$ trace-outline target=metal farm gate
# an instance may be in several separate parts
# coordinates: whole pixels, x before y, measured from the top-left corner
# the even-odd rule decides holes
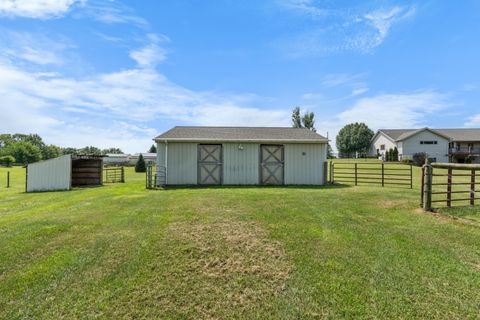
[[[413,188],[413,169],[411,164],[374,162],[337,162],[339,163],[330,162],[330,177],[329,179],[331,183],[338,183],[353,184],[356,186],[360,184],[366,184],[377,185],[382,187],[389,186],[403,186]]]
[[[125,181],[124,167],[104,167],[103,172],[103,182],[106,183],[124,183]]]
[[[261,145],[260,150],[260,180],[261,184],[268,185],[284,185],[284,145]]]
[[[223,181],[223,158],[222,145],[216,144],[199,144],[198,147],[198,185],[221,185]]]

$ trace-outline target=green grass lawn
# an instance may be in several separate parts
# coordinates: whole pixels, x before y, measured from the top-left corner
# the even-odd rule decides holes
[[[207,188],[172,188],[162,191],[145,190],[144,175],[128,170],[125,184],[113,184],[98,188],[78,189],[68,192],[24,193],[24,169],[0,169],[0,319],[142,318],[282,318],[289,319],[308,318],[457,319],[478,318],[480,311],[480,225],[480,208],[442,210],[443,216],[419,212],[419,169],[415,168],[415,189],[360,186],[255,188],[251,187]],[[12,170],[12,188],[5,189],[5,173]]]

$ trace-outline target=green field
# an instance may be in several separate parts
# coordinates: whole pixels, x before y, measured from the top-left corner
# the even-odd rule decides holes
[[[125,183],[71,191],[25,194],[24,169],[0,168],[0,319],[151,318],[227,319],[231,318],[296,319],[378,318],[385,319],[477,319],[480,310],[480,207],[444,210],[441,214],[427,214],[418,210],[420,170],[416,167],[414,188],[381,188],[372,186],[280,187],[171,188],[163,191],[145,190],[144,176],[128,169]],[[12,171],[12,188],[5,189],[6,170]]]

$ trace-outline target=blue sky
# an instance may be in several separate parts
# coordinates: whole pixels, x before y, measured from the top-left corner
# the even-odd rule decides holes
[[[480,1],[425,1],[261,0],[252,1],[216,0],[208,1],[186,0],[140,1],[58,0],[0,0],[0,132],[40,133],[48,143],[78,147],[89,145],[104,147],[117,146],[128,152],[145,151],[152,142],[153,137],[175,125],[290,126],[290,110],[295,106],[315,113],[318,132],[333,139],[343,125],[356,121],[366,122],[372,129],[414,127],[480,127],[480,34]]]

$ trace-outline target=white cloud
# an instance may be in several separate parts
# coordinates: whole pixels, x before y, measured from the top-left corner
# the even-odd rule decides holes
[[[258,97],[247,94],[238,95],[227,93],[193,91],[171,82],[163,75],[152,68],[136,68],[109,73],[95,74],[81,78],[68,77],[54,72],[30,72],[20,64],[5,63],[0,60],[0,127],[5,132],[34,132],[44,136],[47,142],[67,146],[81,147],[87,144],[102,147],[118,146],[129,152],[137,152],[150,145],[153,137],[161,130],[166,129],[164,122],[203,125],[265,125],[276,126],[289,124],[289,110],[266,110],[254,106]]]
[[[356,100],[350,108],[329,119],[324,120],[319,122],[317,126],[324,132],[328,131],[333,143],[338,132],[344,125],[355,122],[364,122],[373,130],[377,130],[383,128],[417,128],[424,127],[428,125],[427,117],[436,112],[450,107],[449,96],[435,91],[424,90],[422,91],[398,94],[382,94],[370,97],[367,97]]]
[[[80,18],[87,17],[95,19],[97,21],[107,24],[131,24],[143,28],[147,27],[149,24],[145,19],[137,15],[132,8],[129,7],[118,1],[96,0],[89,0],[85,5],[81,12],[77,12],[75,16]]]
[[[85,0],[0,0],[0,15],[15,17],[15,16],[22,17],[43,19],[56,18],[60,17],[66,14],[75,3],[83,3]]]
[[[170,40],[166,37],[160,37],[151,33],[148,37],[150,39],[150,43],[143,47],[139,49],[131,51],[129,55],[131,58],[135,60],[140,67],[153,67],[162,62],[166,59],[167,51],[158,44],[161,42],[167,42]]]
[[[280,2],[282,6],[304,14],[313,18],[313,26],[290,39],[284,39],[274,44],[282,49],[288,57],[295,58],[312,55],[329,55],[344,51],[353,51],[367,53],[383,43],[389,34],[393,26],[406,18],[413,16],[416,11],[415,7],[397,6],[369,11],[355,7],[351,7],[340,10],[328,10],[316,5],[313,1],[303,0],[285,0]]]
[[[468,118],[467,122],[465,122],[464,126],[467,127],[480,127],[480,114],[477,114]]]
[[[58,38],[54,40],[46,37],[42,34],[34,34],[22,32],[14,32],[0,28],[0,46],[2,47],[2,51],[0,51],[0,58],[25,63],[30,63],[38,65],[60,65],[64,63],[63,53],[72,46],[64,38]]]

